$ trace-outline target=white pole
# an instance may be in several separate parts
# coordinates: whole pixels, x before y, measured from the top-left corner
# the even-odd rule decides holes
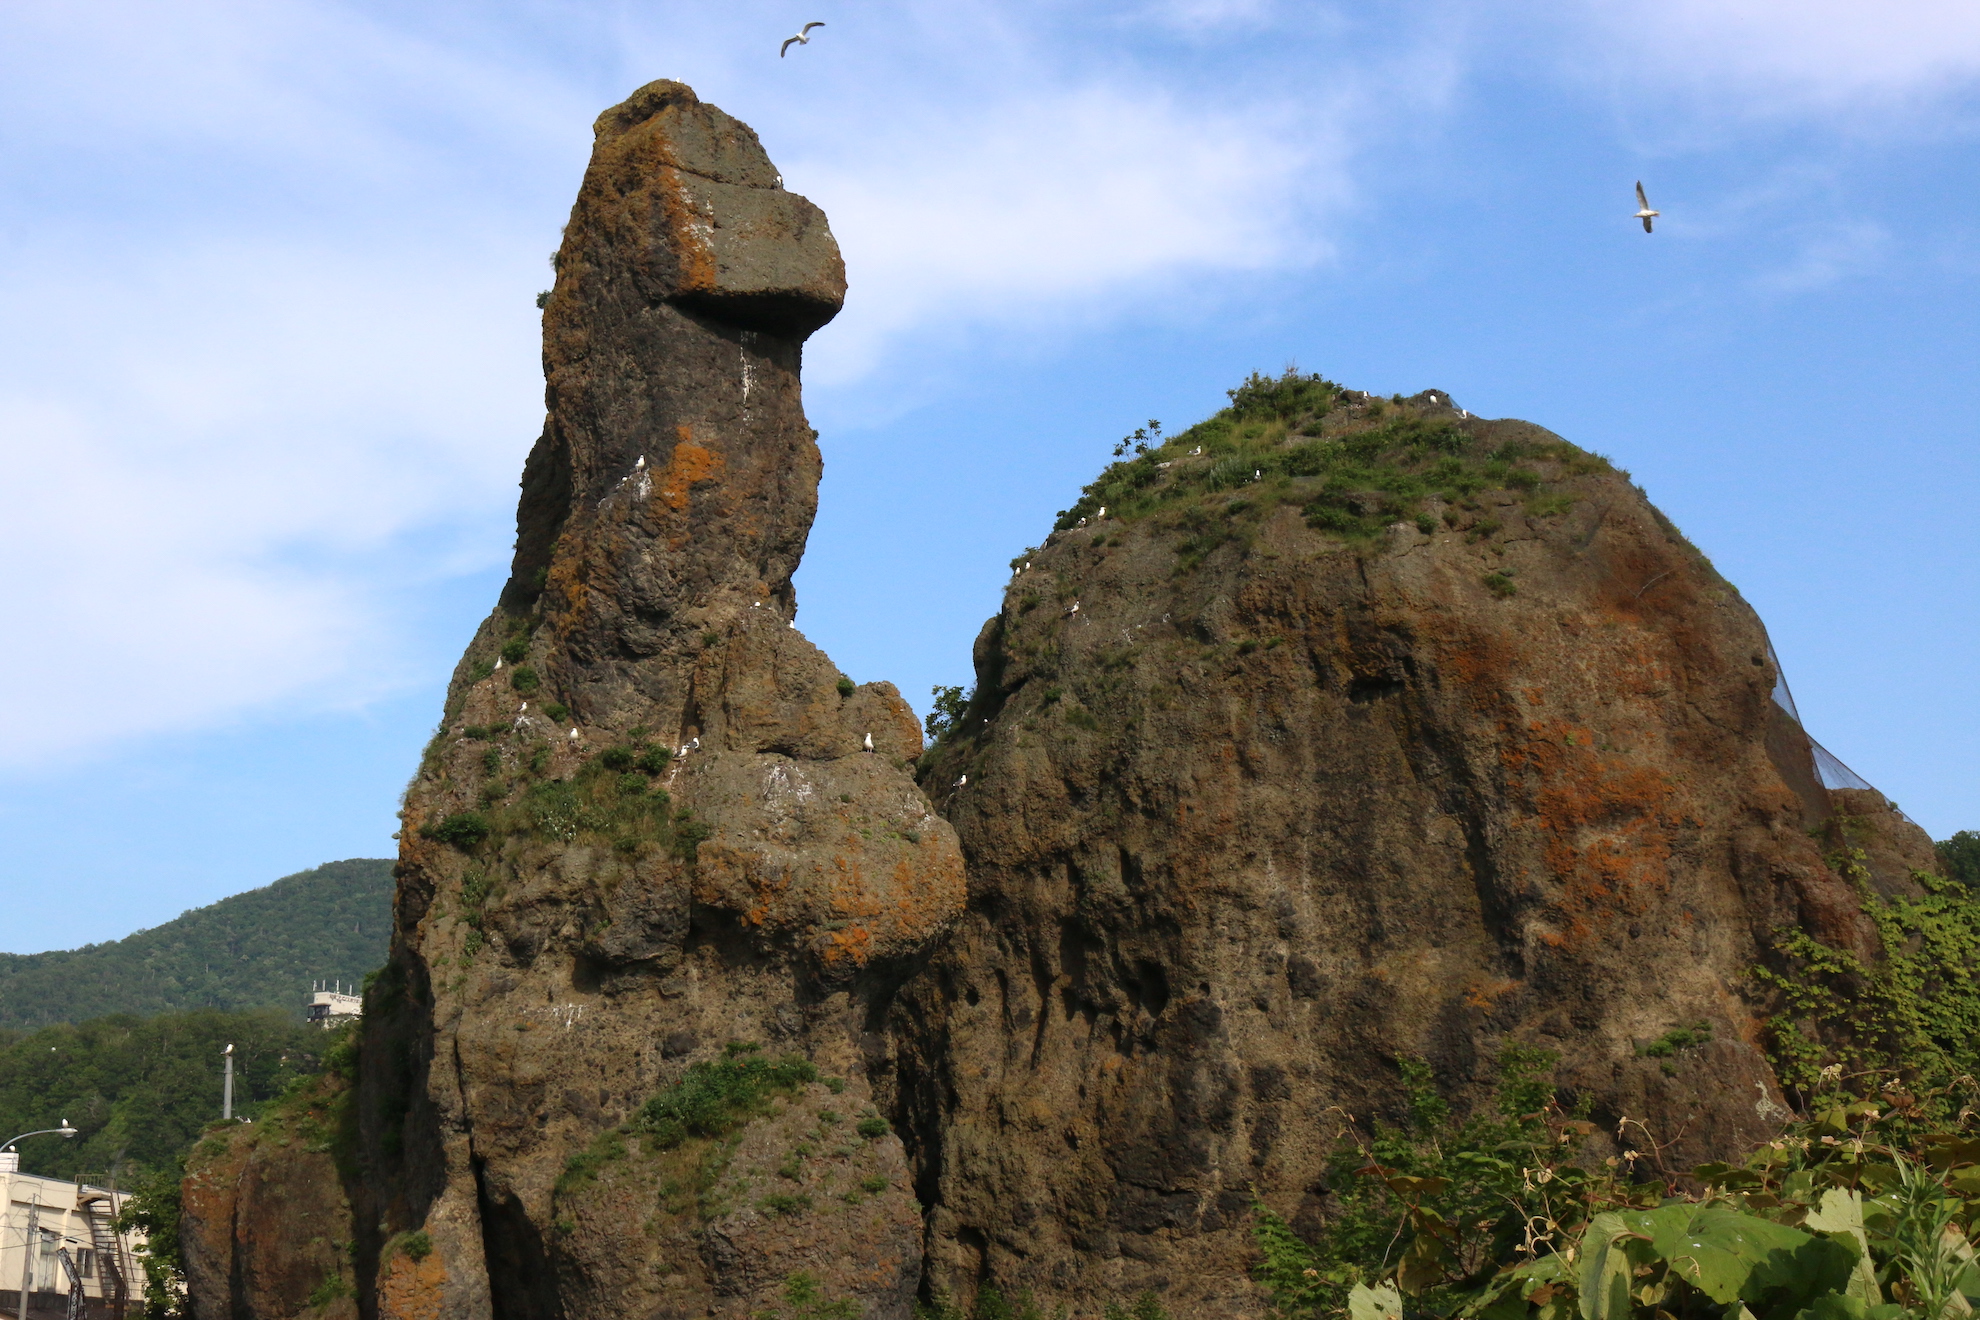
[[[223,1107],[223,1120],[231,1120],[233,1105],[233,1044],[229,1043],[223,1052],[224,1062]]]

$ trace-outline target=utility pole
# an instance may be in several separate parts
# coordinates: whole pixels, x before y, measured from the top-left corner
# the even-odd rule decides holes
[[[223,1120],[231,1120],[233,1104],[233,1044],[229,1043],[223,1052],[224,1062],[223,1107]]]
[[[34,1251],[37,1244],[38,1222],[38,1190],[32,1190],[24,1242],[24,1259],[20,1295],[19,1320],[27,1320],[34,1274]]]

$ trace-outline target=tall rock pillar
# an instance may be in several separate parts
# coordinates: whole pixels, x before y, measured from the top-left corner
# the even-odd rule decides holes
[[[598,118],[592,159],[566,230],[544,319],[548,420],[524,472],[514,573],[454,674],[444,719],[405,798],[394,951],[368,999],[361,1063],[359,1276],[366,1313],[402,1320],[751,1314],[803,1274],[877,1318],[906,1316],[919,1275],[919,1222],[899,1141],[873,1124],[862,1033],[905,961],[924,951],[963,906],[960,847],[910,778],[922,745],[915,717],[890,684],[853,685],[795,629],[792,581],[814,514],[821,459],[799,401],[801,343],[840,308],[846,279],[823,213],[783,184],[752,131],[675,83],[653,82]],[[728,1126],[657,1137],[641,1107],[753,1060],[802,1060],[770,1103],[736,1109]]]

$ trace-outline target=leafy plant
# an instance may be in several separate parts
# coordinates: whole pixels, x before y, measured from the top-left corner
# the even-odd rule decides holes
[[[511,670],[510,681],[512,689],[520,695],[526,697],[534,695],[541,687],[541,678],[533,667],[526,665],[518,665]]]
[[[1502,1071],[1498,1120],[1455,1123],[1426,1088],[1427,1069],[1405,1069],[1411,1119],[1403,1127],[1353,1131],[1328,1183],[1339,1208],[1311,1242],[1261,1206],[1256,1232],[1263,1259],[1257,1275],[1285,1317],[1349,1312],[1356,1320],[1400,1320],[1401,1316],[1519,1320],[1706,1320],[1727,1315],[1772,1320],[1868,1320],[1965,1315],[1980,1289],[1971,1238],[1980,1205],[1980,1138],[1963,1127],[1920,1134],[1902,1104],[1861,1100],[1842,1089],[1840,1068],[1828,1072],[1819,1112],[1755,1148],[1741,1164],[1700,1164],[1683,1183],[1642,1126],[1625,1119],[1616,1136],[1635,1145],[1598,1162],[1581,1154],[1590,1129],[1551,1103],[1520,1113],[1542,1078],[1530,1068]]]
[[[856,1124],[855,1129],[860,1136],[870,1139],[876,1139],[888,1135],[892,1130],[891,1126],[884,1118],[874,1115],[863,1118]]]
[[[784,1288],[785,1310],[774,1310],[761,1313],[763,1320],[859,1320],[861,1309],[857,1302],[849,1298],[827,1299],[817,1278],[807,1271],[799,1271],[787,1277]]]
[[[421,836],[467,851],[487,837],[491,829],[490,821],[483,813],[476,811],[453,813],[436,823],[420,828]]]
[[[1919,1097],[1913,1120],[1931,1125],[1949,1118],[1952,1090],[1980,1059],[1980,898],[1961,881],[1913,871],[1922,897],[1883,899],[1870,885],[1864,851],[1854,842],[1859,825],[1845,816],[1829,822],[1830,866],[1856,886],[1862,907],[1875,924],[1882,946],[1882,958],[1869,964],[1850,951],[1829,946],[1794,926],[1776,933],[1777,966],[1755,968],[1753,979],[1777,992],[1781,1008],[1766,1022],[1771,1058],[1784,1085],[1805,1097],[1819,1090],[1826,1067],[1853,1073],[1883,1071],[1903,1080],[1899,1093]]]
[[[749,1050],[737,1050],[723,1059],[692,1064],[681,1081],[645,1102],[630,1129],[652,1137],[659,1148],[668,1148],[692,1137],[711,1138],[723,1136],[768,1109],[772,1097],[793,1093],[803,1085],[818,1080],[817,1070],[810,1062],[795,1054],[771,1061]]]
[[[924,721],[924,730],[930,742],[938,741],[960,725],[972,694],[960,686],[935,685],[931,688],[932,706],[929,714]]]
[[[853,681],[848,677],[841,675],[837,680],[836,687],[838,694],[843,698],[850,698],[857,689]]]

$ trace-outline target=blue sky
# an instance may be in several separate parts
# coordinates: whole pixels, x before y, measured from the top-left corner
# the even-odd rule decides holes
[[[26,952],[116,937],[323,860],[390,853],[396,799],[438,712],[443,679],[504,574],[519,466],[542,421],[535,296],[587,155],[591,117],[651,77],[677,77],[757,129],[791,185],[826,208],[849,262],[848,309],[807,348],[807,405],[827,458],[820,517],[798,582],[802,627],[856,679],[892,679],[920,707],[932,683],[969,681],[969,641],[996,604],[1009,556],[1039,538],[1120,435],[1154,416],[1174,429],[1212,411],[1244,373],[1291,363],[1381,393],[1439,387],[1476,413],[1535,420],[1627,467],[1767,619],[1812,732],[1935,834],[1980,826],[1980,8],[1925,0],[1528,0],[1527,4],[777,0],[688,3],[15,0],[0,10],[0,532],[12,592],[0,676],[10,701],[0,752],[0,949]],[[1637,177],[1666,217],[1648,238],[1629,219]],[[778,41],[814,18],[829,25],[781,61]]]

